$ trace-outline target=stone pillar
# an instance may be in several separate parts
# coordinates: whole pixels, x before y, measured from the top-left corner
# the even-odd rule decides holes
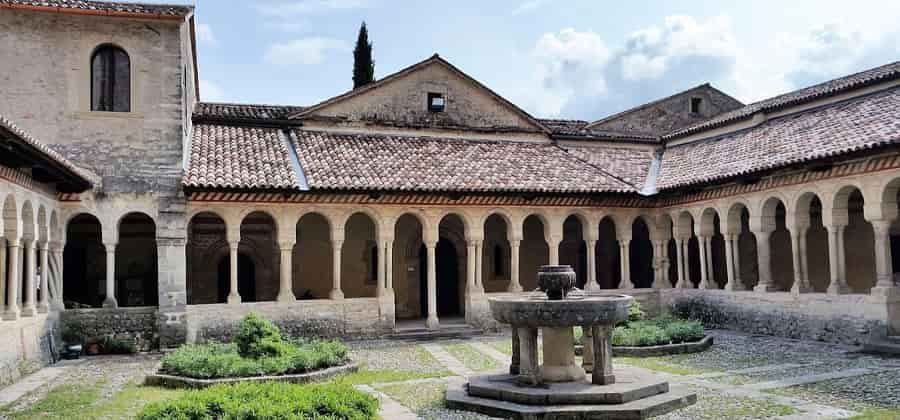
[[[575,363],[573,326],[567,327],[542,327],[543,353],[543,363],[540,369],[541,380],[545,382],[567,382],[579,380],[585,377],[585,370]]]
[[[435,260],[436,256],[435,247],[436,249],[436,243],[426,243],[427,257],[427,304],[428,314],[426,322],[427,329],[439,329],[439,322],[437,312],[436,283],[436,264]]]
[[[7,288],[7,303],[3,318],[7,320],[13,320],[18,319],[20,315],[20,311],[18,303],[19,290],[19,279],[21,275],[21,271],[19,267],[19,258],[20,250],[19,241],[14,239],[7,239],[8,247]]]
[[[520,251],[520,240],[515,239],[510,241],[510,281],[508,289],[509,292],[520,292],[523,290],[519,279]]]
[[[157,323],[161,348],[169,348],[176,347],[185,343],[187,339],[187,257],[186,238],[187,232],[183,212],[160,213],[160,226],[167,227],[158,231],[156,240],[158,261],[158,299],[159,303]]]
[[[549,260],[548,265],[559,265],[559,247],[561,240],[558,238],[553,238],[551,237],[548,243],[549,247]]]
[[[511,363],[509,369],[509,375],[518,375],[520,371],[520,346],[518,329],[515,325],[511,325]]]
[[[733,253],[734,277],[735,281],[734,290],[744,290],[747,288],[744,284],[742,279],[740,259],[740,241],[739,243],[740,234],[736,234],[734,237],[733,248]]]
[[[292,257],[294,242],[285,241],[279,242],[280,256],[280,276],[279,291],[277,297],[277,302],[290,303],[296,300],[293,290],[293,270]]]
[[[387,293],[393,297],[393,241],[392,240],[387,240],[384,245],[385,261],[386,266],[385,269],[385,281]]]
[[[386,295],[387,287],[385,277],[385,268],[386,264],[385,259],[385,241],[381,240],[376,246],[376,297],[382,297]]]
[[[890,233],[891,221],[871,221],[874,233],[874,239],[876,274],[876,282],[871,293],[878,293],[884,290],[894,288],[891,248],[890,241]]]
[[[808,227],[801,230],[799,238],[798,243],[800,250],[800,259],[803,284],[808,292],[813,290],[809,279],[808,262],[807,237]]]
[[[474,240],[467,240],[467,256],[466,260],[467,266],[467,276],[466,291],[467,295],[471,295],[476,290],[476,278],[477,274],[475,253],[476,255],[476,245]]]
[[[6,292],[8,279],[7,272],[7,243],[5,238],[0,238],[0,318],[6,312]]]
[[[519,366],[518,379],[519,383],[526,385],[533,386],[540,384],[541,380],[538,362],[539,358],[537,344],[537,330],[534,328],[520,326],[514,329],[518,333],[519,351]]]
[[[849,292],[843,273],[843,253],[841,248],[843,240],[842,239],[844,226],[838,225],[830,225],[826,227],[829,235],[828,241],[829,249],[829,257],[830,283],[827,289],[827,294],[843,294]]]
[[[239,240],[233,240],[229,242],[230,279],[229,292],[227,299],[228,304],[240,304],[242,300],[238,288],[238,254]]]
[[[22,292],[23,304],[21,312],[21,316],[29,317],[34,316],[37,312],[35,294],[36,294],[35,275],[36,261],[35,244],[35,240],[31,240],[23,241],[25,252],[23,262],[25,265],[24,279]]]
[[[593,330],[590,325],[581,326],[582,330],[582,367],[586,373],[592,373],[594,366],[594,355]]]
[[[106,254],[106,297],[103,303],[103,307],[108,308],[117,308],[117,303],[115,295],[115,266],[116,260],[115,256],[116,244],[115,242],[104,243]]]
[[[475,255],[474,253],[475,260],[475,293],[483,293],[484,289],[483,284],[483,240],[475,240]]]
[[[794,280],[790,291],[795,294],[804,293],[808,292],[809,290],[805,281],[805,274],[802,261],[801,263],[804,247],[802,244],[804,235],[800,233],[801,228],[796,227],[790,230],[792,252],[793,274]]]
[[[629,246],[630,240],[619,240],[620,254],[620,270],[621,276],[619,288],[626,289],[634,289],[634,285],[631,278],[630,271],[630,253]]]
[[[683,238],[676,239],[677,251],[677,263],[678,277],[676,285],[676,288],[689,288],[688,284],[689,282],[687,278],[688,275],[686,263],[686,247],[687,241]]]
[[[754,291],[763,292],[776,291],[776,286],[772,284],[771,267],[771,250],[769,238],[772,232],[764,231],[757,231],[753,233],[756,235],[757,245],[758,267],[759,279],[758,284],[754,287]]]
[[[725,236],[725,254],[727,278],[725,288],[725,290],[732,291],[738,290],[736,280],[734,263],[735,245],[735,235],[729,234]]]
[[[707,240],[710,239],[706,236],[698,236],[699,253],[700,273],[701,276],[699,286],[700,289],[710,289],[710,283],[709,279],[708,266],[707,261],[709,256],[707,254]]]
[[[341,288],[341,264],[343,239],[332,240],[333,272],[333,285],[332,289],[329,293],[329,298],[333,300],[341,300],[345,298]]]
[[[718,284],[715,279],[715,274],[713,261],[712,244],[713,236],[707,236],[705,244],[706,261],[707,283],[709,288],[714,289],[718,289]]]
[[[40,299],[38,303],[38,312],[43,313],[49,312],[49,299],[50,295],[49,278],[50,271],[49,266],[49,244],[46,242],[41,242],[39,247],[40,255],[40,292],[41,290]]]
[[[612,363],[613,358],[612,345],[610,337],[612,326],[600,325],[594,325],[592,328],[594,344],[593,353],[594,355],[593,360],[592,383],[596,385],[609,385],[615,383],[615,378]]]
[[[64,256],[63,251],[65,246],[61,244],[57,246],[55,253],[55,258],[57,270],[56,271],[57,276],[56,281],[58,293],[57,299],[56,299],[59,310],[64,310]]]
[[[591,291],[595,291],[600,289],[597,279],[596,264],[596,240],[588,240],[586,243],[586,248],[587,279],[586,281],[585,290]]]

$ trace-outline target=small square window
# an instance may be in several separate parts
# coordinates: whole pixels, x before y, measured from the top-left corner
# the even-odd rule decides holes
[[[432,112],[443,112],[445,108],[445,99],[443,94],[439,93],[429,92],[427,96],[427,102],[428,110]]]
[[[695,114],[699,114],[701,109],[702,102],[702,98],[692,97],[690,103],[690,113]]]

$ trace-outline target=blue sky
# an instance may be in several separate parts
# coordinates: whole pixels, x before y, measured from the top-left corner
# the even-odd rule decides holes
[[[262,0],[196,0],[202,100],[310,105],[351,88],[352,49],[360,22],[366,20],[374,47],[377,78],[438,53],[486,85],[538,117],[578,118],[592,120],[708,81],[741,101],[751,102],[831,78],[900,59],[900,2],[834,1],[578,1],[521,0],[512,1]]]

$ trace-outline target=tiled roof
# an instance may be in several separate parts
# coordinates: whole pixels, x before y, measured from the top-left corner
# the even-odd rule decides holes
[[[900,77],[900,61],[892,63],[815,85],[754,103],[720,115],[700,123],[663,135],[664,140],[676,138],[752,117],[756,112],[769,112],[812,101],[869,85]]]
[[[661,164],[657,187],[661,190],[733,177],[792,164],[819,159],[894,143],[900,143],[900,86],[891,89],[771,120],[749,129],[710,139],[666,147]]]
[[[92,185],[99,185],[102,179],[97,175],[90,171],[79,167],[43,143],[37,140],[27,133],[18,127],[11,121],[0,115],[0,127],[18,138],[49,160],[54,162],[61,166],[85,183]]]
[[[0,8],[7,7],[20,7],[41,10],[55,11],[59,9],[70,9],[99,14],[112,15],[148,15],[170,17],[184,17],[192,12],[193,7],[185,5],[172,5],[145,3],[116,2],[83,0],[0,0]]]
[[[200,102],[195,105],[193,113],[193,118],[210,118],[227,120],[232,119],[284,120],[287,120],[289,114],[304,110],[306,107],[298,106],[255,104],[244,104],[205,102]]]
[[[591,145],[585,146],[566,146],[565,149],[570,153],[594,166],[601,168],[607,172],[635,186],[643,187],[656,151],[644,148]]]
[[[553,134],[567,135],[580,133],[581,131],[589,122],[582,120],[551,119],[550,119],[539,119],[538,121],[547,128],[550,129]]]
[[[658,137],[651,136],[638,133],[631,133],[608,130],[590,129],[585,127],[590,123],[582,120],[548,119],[540,119],[539,122],[550,130],[553,136],[562,137],[575,137],[587,140],[620,140],[637,142],[654,143],[658,143]]]
[[[184,186],[193,187],[245,189],[249,188],[272,189],[293,189],[299,186],[298,178],[292,165],[285,136],[279,128],[243,127],[224,125],[198,124],[193,127],[193,139],[188,170],[183,180]]]
[[[297,155],[311,189],[414,191],[425,192],[447,191],[470,192],[534,192],[557,193],[633,192],[635,188],[574,157],[553,144],[525,142],[467,140],[452,138],[413,137],[360,134],[343,134],[298,130],[293,131]]]

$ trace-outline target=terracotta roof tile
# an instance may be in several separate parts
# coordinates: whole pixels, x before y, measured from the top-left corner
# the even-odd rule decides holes
[[[634,192],[635,188],[585,163],[552,144],[527,142],[467,140],[452,138],[413,137],[359,134],[347,134],[294,130],[294,140],[299,161],[310,187],[314,189],[432,191],[487,192],[540,192],[555,193]]]
[[[6,118],[0,115],[0,127],[18,138],[36,150],[46,158],[59,164],[87,183],[98,187],[102,182],[102,178],[90,171],[86,169],[79,167],[45,144],[37,140]]]
[[[237,119],[280,120],[287,120],[289,114],[304,110],[306,107],[298,106],[255,104],[217,103],[213,102],[200,102],[195,105],[193,113],[194,118]]]
[[[643,186],[648,175],[656,151],[631,147],[624,147],[591,145],[589,146],[565,146],[566,150],[581,159],[594,166],[601,168],[612,175],[636,186]]]
[[[900,143],[900,86],[891,89],[771,120],[749,129],[714,138],[678,145],[668,146],[663,154],[657,186],[660,190],[723,179],[787,165],[819,159],[893,143]]]
[[[586,128],[590,123],[586,121],[580,120],[548,119],[540,119],[539,122],[550,130],[553,136],[562,137],[575,137],[587,140],[603,140],[614,141],[618,140],[635,142],[650,143],[659,143],[658,137],[634,132],[624,132],[608,130]]]
[[[139,14],[161,16],[184,17],[192,12],[194,6],[182,5],[171,5],[147,3],[114,2],[106,1],[80,0],[0,0],[0,7],[7,6],[22,6],[43,9],[72,9],[111,14],[123,13],[128,14]]]
[[[275,189],[294,189],[299,187],[298,178],[291,162],[285,136],[281,130],[274,128],[244,127],[224,125],[196,124],[194,128],[189,167],[183,181],[185,186],[194,187],[246,189],[247,188]]]

